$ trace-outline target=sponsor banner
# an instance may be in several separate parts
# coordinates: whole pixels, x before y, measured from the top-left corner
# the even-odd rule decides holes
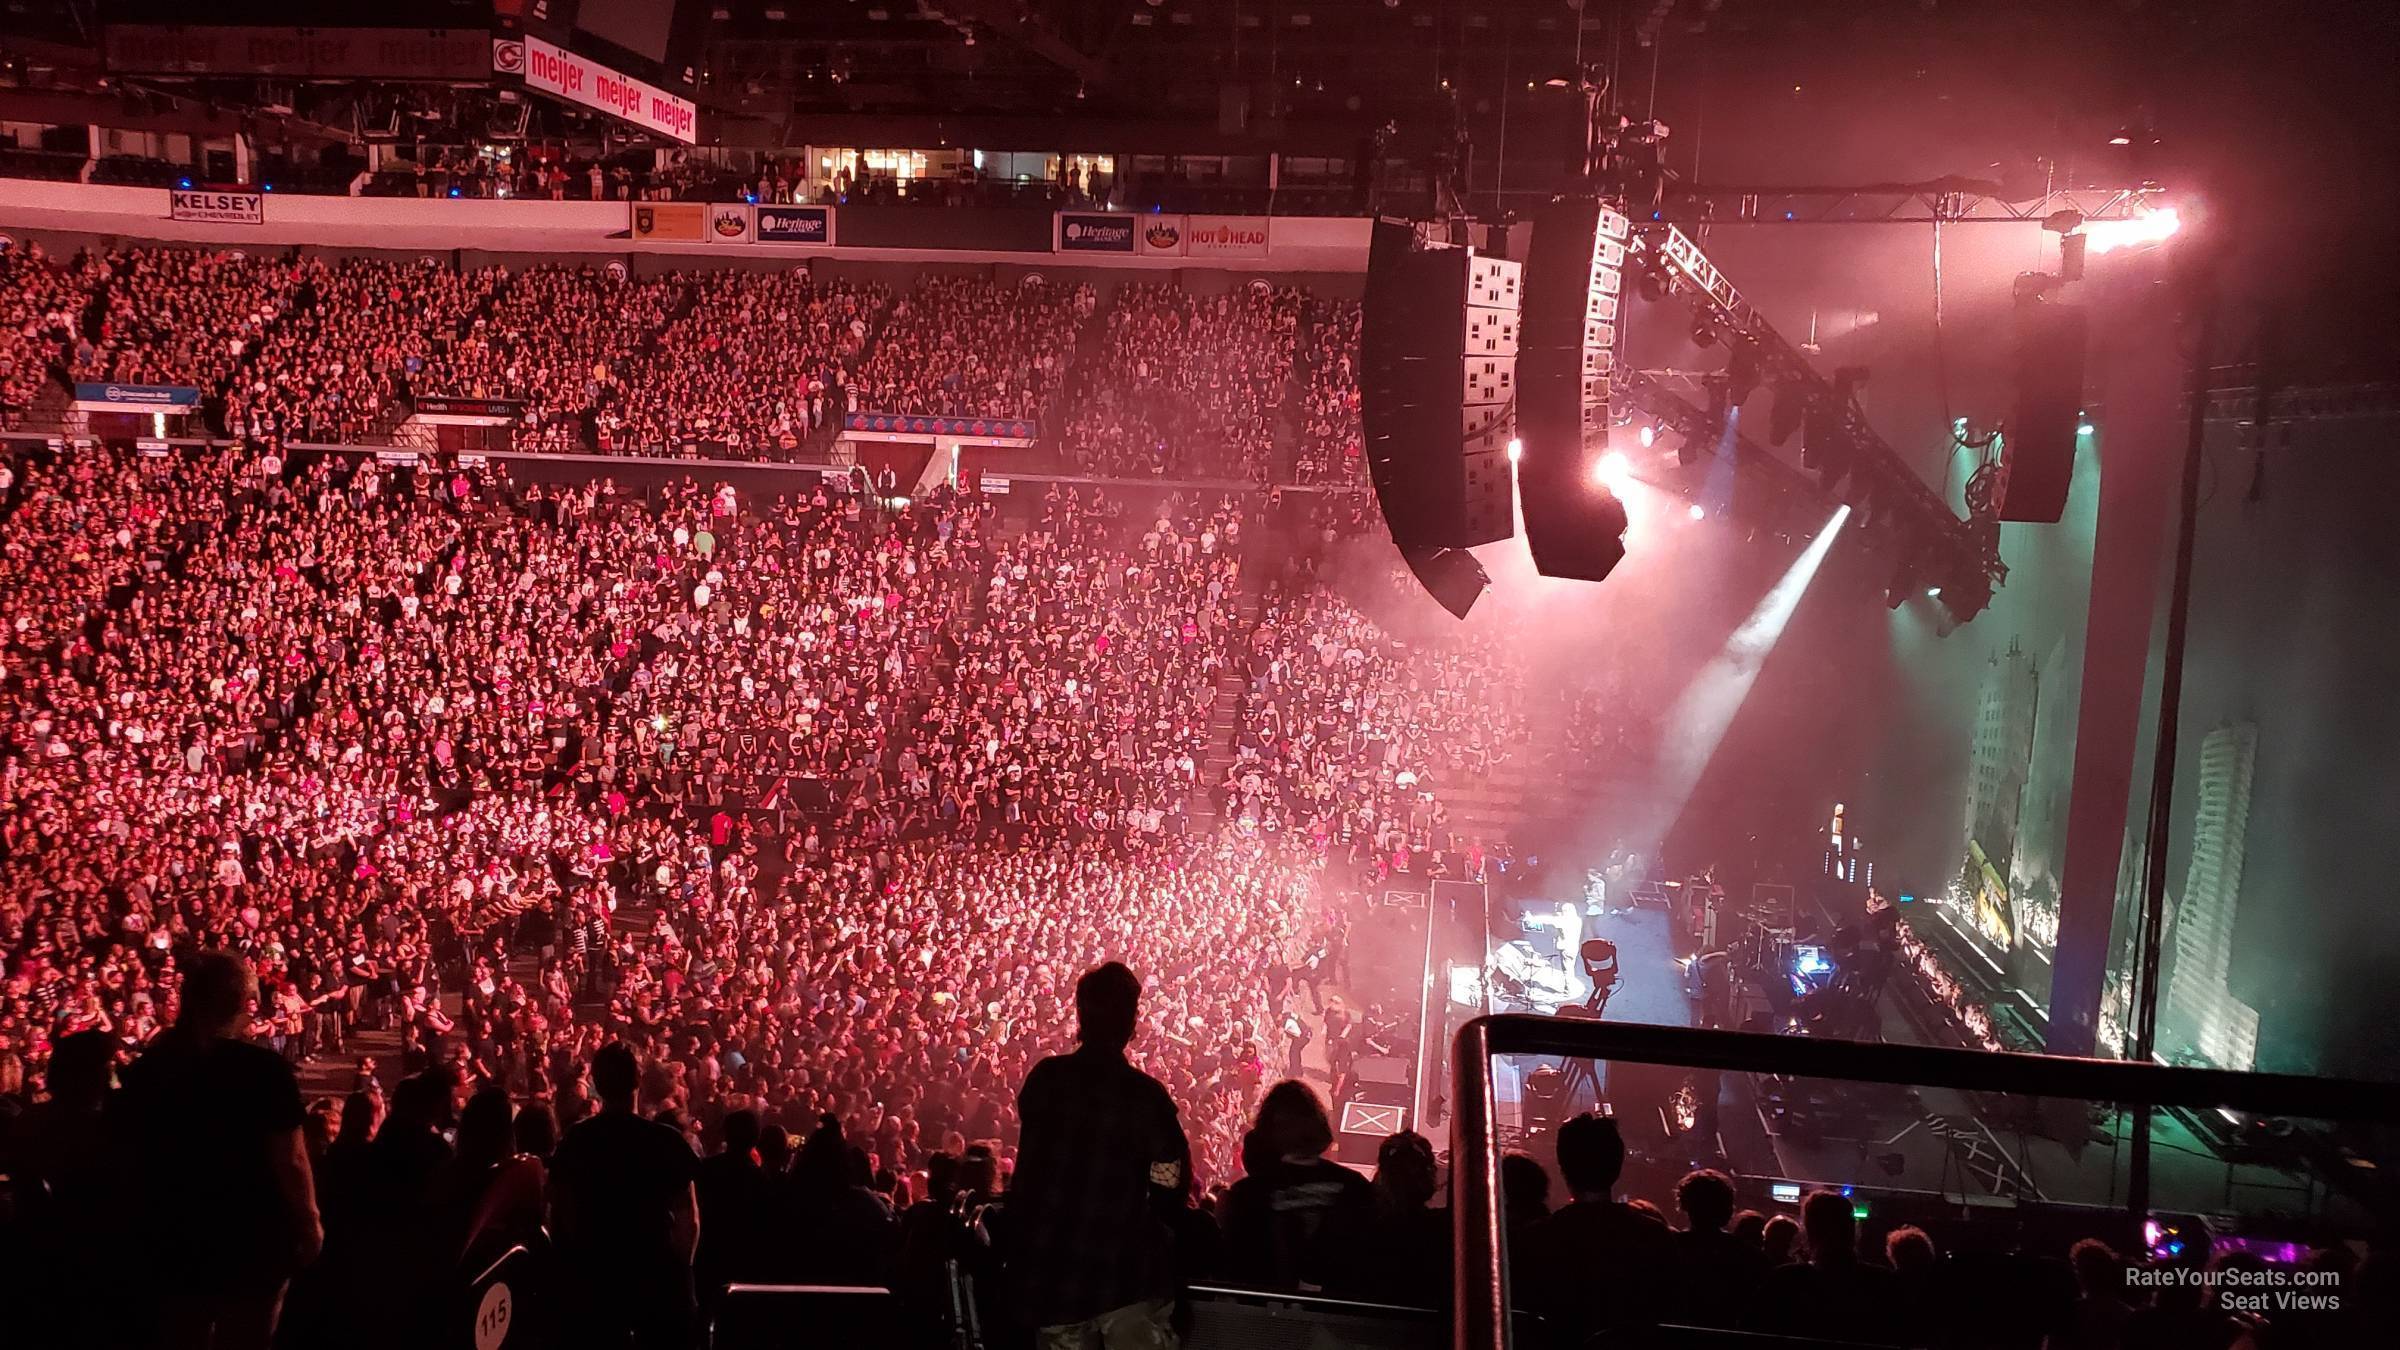
[[[210,223],[263,224],[263,194],[254,192],[170,189],[170,219]]]
[[[729,204],[713,204],[708,207],[707,235],[712,243],[749,243],[753,236],[753,207],[747,204],[733,203]]]
[[[1012,480],[1005,476],[986,473],[979,476],[979,490],[986,495],[1008,495],[1012,488]]]
[[[1084,212],[1059,212],[1055,222],[1055,249],[1060,252],[1131,254],[1136,252],[1139,217],[1129,214]]]
[[[705,238],[709,207],[698,203],[637,203],[631,206],[631,233],[635,239],[668,239],[684,241],[698,241]]]
[[[457,463],[463,467],[473,467],[485,465],[489,462],[488,455],[477,453],[460,452],[456,457]]]
[[[1181,256],[1184,250],[1185,217],[1181,215],[1154,214],[1140,218],[1137,234],[1137,253],[1148,256]]]
[[[138,453],[145,458],[164,458],[170,455],[170,447],[167,441],[155,439],[137,439],[135,445]]]
[[[834,208],[825,206],[775,206],[761,205],[755,209],[755,239],[760,242],[830,245],[834,244]]]
[[[200,390],[190,387],[87,383],[76,383],[73,409],[80,411],[115,412],[160,412],[183,413],[196,409],[200,402]]]
[[[486,78],[493,63],[488,29],[295,28],[218,25],[192,26],[108,23],[102,33],[102,55],[109,71],[144,74],[263,75],[305,79],[472,82]]]
[[[411,449],[378,449],[374,455],[378,463],[415,466],[419,461],[418,451]]]
[[[1194,258],[1264,258],[1269,252],[1269,218],[1261,217],[1190,216],[1184,224],[1183,255]]]
[[[524,79],[526,86],[613,115],[627,122],[686,144],[697,143],[695,103],[531,35],[525,37]]]
[[[1034,419],[949,417],[866,412],[845,414],[844,427],[847,431],[896,438],[922,439],[927,437],[989,441],[1029,441],[1039,437],[1038,423]]]
[[[491,44],[493,72],[502,76],[522,77],[525,67],[525,49],[522,41],[494,36]]]
[[[523,403],[515,400],[442,396],[425,396],[414,400],[414,415],[420,421],[435,425],[486,426],[513,426],[522,416]]]

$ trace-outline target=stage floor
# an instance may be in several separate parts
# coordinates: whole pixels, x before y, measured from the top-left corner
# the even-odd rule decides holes
[[[1663,910],[1636,908],[1611,911],[1586,919],[1585,937],[1601,937],[1618,945],[1621,980],[1606,1009],[1606,1020],[1677,1026],[1692,1025],[1692,1004],[1685,992],[1683,970],[1675,953],[1670,930],[1670,916]]]

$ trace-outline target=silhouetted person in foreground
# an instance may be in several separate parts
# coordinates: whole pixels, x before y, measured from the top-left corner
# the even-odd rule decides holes
[[[1769,1267],[1759,1248],[1727,1231],[1734,1212],[1735,1190],[1727,1175],[1709,1168],[1688,1173],[1677,1186],[1677,1201],[1687,1227],[1671,1236],[1678,1265],[1678,1295],[1670,1320],[1689,1325],[1725,1328],[1738,1327],[1749,1299]]]
[[[766,1212],[769,1180],[754,1157],[761,1126],[755,1111],[739,1110],[727,1113],[718,1130],[719,1152],[697,1164],[696,1188],[703,1235],[694,1260],[700,1306],[704,1312],[714,1307],[724,1284],[744,1278],[757,1267],[759,1249],[768,1239]]]
[[[1036,1328],[1040,1350],[1157,1350],[1177,1344],[1171,1320],[1177,1287],[1172,1211],[1183,1205],[1190,1173],[1189,1147],[1172,1100],[1162,1085],[1128,1063],[1124,1053],[1135,1032],[1140,983],[1125,965],[1113,961],[1086,972],[1075,986],[1079,1049],[1043,1060],[1030,1071],[1018,1097],[1022,1135],[1007,1220],[1020,1313]]]
[[[1671,1292],[1666,1283],[1670,1272],[1669,1231],[1658,1217],[1621,1203],[1613,1196],[1625,1160],[1625,1147],[1615,1119],[1586,1111],[1561,1125],[1557,1138],[1559,1168],[1571,1198],[1568,1203],[1530,1227],[1513,1259],[1517,1304],[1540,1313],[1576,1339],[1610,1328],[1643,1325],[1656,1320]]]
[[[73,1347],[121,1344],[125,1334],[109,1304],[109,1264],[93,1258],[114,1238],[121,1219],[111,1193],[112,1158],[104,1116],[116,1055],[116,1037],[103,1031],[84,1031],[62,1036],[54,1045],[45,1080],[49,1098],[33,1106],[10,1130],[0,1116],[0,1224],[0,1248],[14,1247],[0,1263],[0,1303],[23,1310],[15,1327],[29,1345]],[[13,1205],[14,1229],[7,1223]]]
[[[176,1024],[124,1073],[120,1123],[138,1183],[134,1196],[144,1215],[137,1227],[165,1257],[154,1270],[157,1344],[213,1350],[262,1350],[272,1341],[290,1276],[314,1259],[324,1243],[302,1129],[306,1113],[293,1070],[281,1055],[239,1039],[257,1001],[256,979],[243,960],[223,952],[201,952],[185,963]]]
[[[1777,1267],[1762,1281],[1752,1307],[1749,1328],[1782,1334],[1873,1343],[1892,1343],[1899,1330],[1894,1303],[1897,1291],[1890,1270],[1861,1262],[1857,1250],[1856,1216],[1850,1199],[1834,1192],[1817,1190],[1803,1200],[1802,1225],[1807,1251],[1806,1262]]]
[[[1437,1190],[1437,1165],[1430,1141],[1412,1130],[1388,1135],[1379,1146],[1370,1207],[1362,1214],[1351,1216],[1327,1235],[1325,1292],[1333,1296],[1387,1304],[1443,1309],[1450,1305],[1450,1229],[1447,1213],[1430,1207]]]
[[[641,1070],[630,1047],[613,1042],[595,1053],[590,1074],[601,1110],[565,1131],[553,1160],[550,1198],[553,1233],[566,1279],[562,1318],[572,1344],[619,1346],[629,1337],[640,1350],[680,1349],[689,1341],[693,1316],[692,1264],[700,1229],[694,1181],[698,1161],[679,1133],[635,1113]]]
[[[1245,1176],[1230,1189],[1223,1211],[1227,1277],[1247,1287],[1285,1291],[1322,1287],[1333,1255],[1326,1234],[1357,1230],[1374,1208],[1372,1188],[1361,1175],[1322,1156],[1334,1140],[1325,1108],[1307,1083],[1289,1079],[1272,1087],[1260,1104],[1257,1120],[1243,1145]]]
[[[780,1219],[792,1254],[781,1277],[800,1283],[859,1287],[886,1285],[891,1278],[898,1240],[897,1220],[887,1200],[872,1188],[873,1171],[864,1151],[848,1142],[837,1117],[823,1115],[795,1158],[785,1195],[788,1208]]]
[[[1551,1213],[1551,1177],[1538,1160],[1522,1151],[1510,1150],[1501,1156],[1499,1171],[1503,1200],[1503,1217],[1513,1251],[1524,1233]]]

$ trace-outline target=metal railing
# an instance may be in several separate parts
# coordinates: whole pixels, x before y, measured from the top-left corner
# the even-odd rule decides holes
[[[1451,1171],[1456,1350],[1506,1350],[1511,1340],[1505,1311],[1510,1305],[1498,1170],[1500,1161],[1492,1064],[1495,1054],[1537,1054],[1743,1073],[1771,1073],[1868,1083],[2102,1101],[2143,1108],[2229,1109],[2265,1115],[2400,1125],[2400,1084],[2164,1066],[2156,1064],[1859,1042],[1512,1014],[1479,1017],[1460,1028],[1455,1041]]]

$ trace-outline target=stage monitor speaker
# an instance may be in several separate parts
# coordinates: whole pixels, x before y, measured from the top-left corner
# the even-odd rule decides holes
[[[1361,1055],[1353,1064],[1353,1075],[1360,1084],[1390,1084],[1407,1085],[1410,1075],[1409,1061],[1396,1056]]]
[[[1377,221],[1372,237],[1361,343],[1362,426],[1371,478],[1391,535],[1429,590],[1428,566],[1438,567],[1454,593],[1434,592],[1461,617],[1474,596],[1456,602],[1471,577],[1479,595],[1482,572],[1443,558],[1442,552],[1505,540],[1514,533],[1508,444],[1514,434],[1521,266],[1462,246],[1428,242],[1407,222]]]
[[[2016,389],[2014,408],[2002,449],[2007,482],[1998,513],[2004,521],[2054,523],[2061,518],[2072,479],[2082,410],[2087,321],[2082,307],[2035,302],[2019,305],[2017,312]]]
[[[1559,199],[1537,211],[1525,272],[1526,296],[1520,342],[1519,483],[1529,549],[1542,575],[1596,581],[1606,578],[1624,555],[1625,509],[1594,475],[1599,460],[1609,449],[1620,350],[1620,302],[1630,223],[1622,213],[1594,199]]]

